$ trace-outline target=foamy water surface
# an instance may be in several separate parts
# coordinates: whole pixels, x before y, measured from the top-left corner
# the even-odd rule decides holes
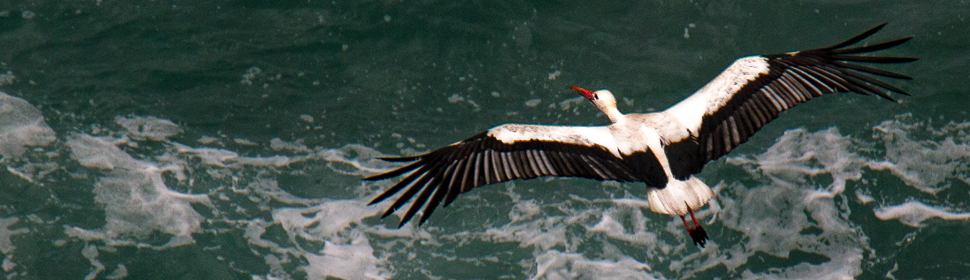
[[[504,122],[591,125],[605,122],[587,102],[568,93],[567,83],[614,88],[622,111],[651,112],[677,101],[730,61],[736,48],[761,50],[791,47],[731,41],[765,39],[745,25],[744,9],[691,3],[646,5],[633,8],[573,7],[619,19],[593,21],[561,14],[568,9],[521,2],[500,7],[452,7],[330,3],[305,6],[151,3],[138,7],[97,2],[98,6],[69,7],[42,3],[30,6],[2,8],[0,41],[20,40],[0,56],[0,108],[0,264],[7,278],[72,278],[101,279],[150,278],[351,279],[596,279],[735,278],[760,279],[943,278],[970,275],[966,230],[970,222],[970,122],[966,121],[966,86],[970,73],[961,65],[969,59],[927,50],[948,41],[953,30],[905,17],[887,27],[888,37],[916,35],[915,42],[892,55],[920,56],[922,65],[893,68],[917,79],[897,83],[914,93],[897,104],[862,96],[834,96],[793,109],[738,150],[708,165],[700,176],[718,195],[696,216],[712,237],[705,249],[693,246],[679,218],[649,212],[643,185],[564,178],[546,178],[497,184],[464,194],[421,226],[396,227],[401,213],[379,219],[391,201],[368,207],[367,202],[396,181],[363,182],[359,179],[397,167],[375,158],[424,152]],[[788,10],[804,21],[839,21],[837,36],[818,31],[795,43],[815,47],[817,39],[830,43],[870,27],[868,21],[838,13],[839,3]],[[639,36],[620,35],[658,25],[670,30]],[[927,73],[934,67],[964,76],[944,78]],[[965,15],[946,20],[966,31]],[[764,35],[799,37],[781,30]],[[65,40],[41,35],[62,34]]]
[[[711,207],[698,213],[713,238],[705,250],[691,246],[679,220],[649,212],[643,199],[629,194],[641,186],[567,179],[507,183],[469,194],[429,226],[393,228],[395,217],[386,222],[376,218],[388,203],[367,207],[367,201],[391,182],[360,183],[329,190],[334,198],[303,199],[282,189],[276,176],[303,173],[306,165],[326,166],[315,171],[333,175],[357,177],[393,168],[373,157],[383,155],[372,148],[354,144],[334,148],[308,147],[276,139],[264,144],[289,155],[242,156],[219,145],[220,139],[207,144],[174,142],[169,138],[181,132],[177,124],[155,117],[121,116],[96,134],[52,131],[35,108],[22,99],[2,93],[4,154],[8,172],[20,178],[27,188],[44,188],[44,184],[65,184],[51,174],[65,172],[69,182],[93,191],[93,206],[103,210],[96,227],[36,214],[7,218],[0,244],[9,276],[30,271],[19,263],[16,240],[38,240],[54,234],[53,246],[83,246],[79,253],[92,262],[88,277],[125,277],[125,261],[103,261],[97,256],[126,250],[165,251],[189,246],[254,277],[331,276],[350,279],[404,277],[475,277],[474,271],[502,270],[503,277],[641,279],[709,275],[727,270],[736,276],[767,278],[851,278],[888,257],[878,253],[867,234],[886,225],[904,224],[918,234],[922,228],[949,223],[965,223],[970,216],[965,204],[944,199],[966,193],[969,123],[951,123],[937,128],[903,114],[873,127],[871,137],[857,138],[843,135],[835,127],[818,131],[789,130],[762,154],[730,156],[721,168],[745,171],[719,177]],[[568,195],[562,199],[520,194],[522,186],[545,188],[566,184],[608,189],[615,197]],[[257,261],[263,269],[232,265]],[[66,211],[75,205],[53,202],[52,206]],[[226,247],[248,246],[244,255]],[[38,226],[58,232],[36,232]],[[886,151],[872,152],[875,146],[886,147]],[[484,217],[505,211],[507,216]],[[809,261],[785,261],[798,257]],[[902,198],[896,192],[912,193]]]

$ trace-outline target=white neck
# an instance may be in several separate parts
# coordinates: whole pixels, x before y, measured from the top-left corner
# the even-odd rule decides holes
[[[615,123],[619,122],[625,118],[625,115],[624,115],[620,112],[618,110],[615,106],[602,106],[605,108],[599,108],[611,121],[611,122]]]

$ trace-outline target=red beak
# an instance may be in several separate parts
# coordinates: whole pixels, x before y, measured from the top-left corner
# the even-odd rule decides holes
[[[582,88],[574,86],[569,86],[569,88],[588,99],[592,101],[593,99],[593,92],[589,90]]]

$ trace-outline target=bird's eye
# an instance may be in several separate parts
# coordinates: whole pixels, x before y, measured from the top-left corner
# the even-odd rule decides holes
[[[597,94],[594,94],[593,96],[594,100],[598,100],[599,99]]]

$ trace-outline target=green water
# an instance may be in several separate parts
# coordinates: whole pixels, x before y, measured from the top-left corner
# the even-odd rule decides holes
[[[961,279],[970,275],[968,224],[970,209],[970,124],[966,123],[970,80],[970,4],[965,1],[753,1],[658,1],[590,3],[583,1],[142,1],[91,1],[0,1],[0,74],[0,90],[8,94],[0,123],[0,201],[0,250],[5,277],[27,279],[127,278],[132,279],[377,278],[414,279],[633,278],[832,278]],[[702,250],[690,244],[679,220],[643,208],[644,186],[573,179],[541,179],[489,186],[464,195],[448,208],[438,210],[425,226],[396,229],[397,217],[378,219],[386,205],[367,207],[366,202],[393,182],[361,183],[361,176],[393,167],[372,157],[425,151],[455,142],[504,122],[581,125],[605,124],[608,120],[566,88],[570,85],[613,90],[623,113],[661,110],[686,97],[739,57],[819,47],[836,43],[883,22],[890,23],[868,43],[910,36],[915,39],[884,54],[920,57],[914,64],[885,66],[915,79],[892,83],[913,94],[897,103],[851,94],[824,97],[788,111],[727,157],[706,166],[700,177],[718,191],[711,207],[699,213],[713,245]]]

